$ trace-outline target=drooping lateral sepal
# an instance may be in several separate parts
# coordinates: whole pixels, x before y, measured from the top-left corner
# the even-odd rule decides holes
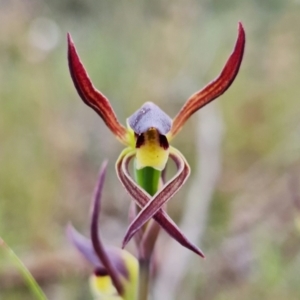
[[[95,271],[99,274],[108,274],[108,272],[99,258],[94,249],[91,240],[87,238],[75,229],[71,223],[67,227],[67,236],[70,241],[84,258],[92,265]],[[110,261],[113,262],[119,274],[126,278],[129,276],[128,271],[124,262],[122,258],[122,252],[123,250],[116,247],[108,246],[104,248]]]
[[[173,124],[171,130],[168,135],[168,139],[169,141],[175,136],[192,114],[224,93],[230,86],[238,73],[242,60],[244,52],[245,44],[245,32],[243,28],[242,23],[238,22],[238,35],[233,52],[231,54],[219,76],[211,82],[201,90],[192,95],[186,102],[182,108],[173,120]]]
[[[139,257],[140,257],[146,260],[151,258],[153,255],[155,245],[160,231],[160,224],[153,219],[151,220],[150,220],[143,234],[142,239],[139,245]],[[139,234],[140,230],[135,235],[134,237]]]
[[[159,190],[156,193],[150,200],[142,209],[137,216],[132,222],[129,226],[125,235],[124,241],[129,241],[134,234],[148,221],[154,216],[156,212],[160,210],[164,204],[172,198],[179,190],[186,181],[189,176],[190,172],[190,168],[188,164],[182,154],[175,148],[171,147],[170,152],[170,158],[175,162],[177,169],[176,175],[172,178]]]
[[[128,252],[119,248],[110,246],[105,246],[105,251],[109,260],[113,263],[119,275],[124,291],[122,297],[118,296],[119,294],[107,269],[106,269],[96,253],[91,241],[83,235],[81,235],[70,223],[67,228],[67,234],[69,239],[75,247],[92,266],[94,270],[94,274],[90,277],[90,284],[92,292],[96,299],[115,299],[113,300],[121,299],[128,300],[135,299],[138,281],[138,263],[136,258]]]
[[[153,254],[154,250],[154,247],[160,231],[161,226],[153,219],[143,228],[143,229],[139,231],[134,235],[134,239],[136,246],[138,250],[138,255],[139,259],[147,260],[151,258]],[[134,220],[137,215],[138,211],[138,206],[134,203],[136,202],[131,202],[128,215],[130,223]],[[148,193],[151,195],[149,192]]]
[[[118,159],[116,165],[116,171],[119,178],[124,187],[139,207],[142,208],[149,202],[152,197],[144,190],[139,186],[135,182],[130,175],[129,170],[129,164],[131,160],[134,156],[135,152],[129,149],[125,149],[121,154]],[[179,243],[186,248],[192,251],[202,257],[204,257],[203,252],[196,246],[191,243],[185,235],[181,231],[175,223],[168,215],[163,209],[159,209],[153,217],[154,220],[173,238]],[[123,248],[129,240],[125,241],[124,239],[123,244]]]
[[[78,93],[84,102],[94,110],[96,111],[98,115],[102,118],[106,125],[119,140],[126,145],[128,144],[127,137],[127,131],[125,127],[121,124],[120,124],[112,107],[108,99],[99,91],[94,87],[80,59],[78,55],[70,34],[68,34],[68,54],[69,68],[71,76]]]
[[[103,188],[106,172],[107,162],[104,162],[101,167],[99,177],[94,193],[91,210],[91,221],[90,228],[92,245],[97,255],[103,264],[109,275],[119,295],[123,295],[124,291],[124,288],[119,274],[114,263],[110,260],[106,251],[101,241],[98,230],[98,225],[99,215],[101,203],[101,196]]]
[[[117,297],[112,299],[118,299],[117,296],[120,295],[125,300],[134,299],[137,291],[138,271],[138,263],[135,257],[128,252],[122,249],[114,247],[104,247],[98,231],[98,224],[101,201],[101,196],[104,183],[107,163],[105,161],[101,167],[98,181],[95,190],[91,210],[91,224],[90,228],[91,234],[91,240],[87,239],[79,233],[70,225],[68,226],[67,231],[68,236],[71,241],[79,251],[92,265],[95,271],[91,280],[93,288],[97,295],[105,295],[105,299],[110,299],[109,297]]]

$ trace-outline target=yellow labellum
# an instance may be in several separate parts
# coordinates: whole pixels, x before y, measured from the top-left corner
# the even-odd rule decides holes
[[[91,288],[95,297],[95,299],[100,300],[122,300],[122,298],[118,295],[109,275],[102,276],[98,276],[94,275],[90,278],[90,282]]]
[[[151,167],[160,171],[164,170],[169,154],[169,149],[165,149],[165,148],[161,146],[159,132],[155,128],[151,128],[143,134],[144,139],[142,145],[136,148],[136,166],[135,164],[136,169],[141,169],[145,167]]]
[[[90,286],[95,300],[131,300],[136,299],[138,283],[139,266],[137,259],[133,255],[126,251],[122,249],[121,254],[122,258],[128,271],[128,278],[122,277],[122,281],[124,285],[124,293],[123,297],[119,296],[116,289],[113,284],[110,276],[106,275],[100,276],[94,275],[90,277]]]
[[[128,271],[129,271],[129,278],[128,280],[124,279],[124,285],[125,289],[124,300],[127,300],[136,299],[137,295],[138,282],[139,270],[139,265],[137,259],[130,253],[125,250],[123,251],[122,252],[122,256],[123,258]]]

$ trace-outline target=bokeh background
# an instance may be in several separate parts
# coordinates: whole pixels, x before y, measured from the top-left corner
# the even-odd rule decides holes
[[[114,164],[122,148],[97,115],[80,101],[68,73],[66,51],[66,32],[71,33],[79,53],[94,83],[110,100],[119,118],[122,122],[146,101],[153,101],[173,117],[189,96],[217,76],[232,49],[236,38],[238,20],[243,22],[247,35],[246,51],[239,75],[230,89],[213,104],[222,123],[221,170],[204,215],[199,212],[199,222],[206,227],[197,242],[208,256],[205,261],[191,254],[189,258],[189,266],[180,283],[176,298],[189,300],[262,299],[300,299],[300,134],[300,1],[296,0],[200,0],[111,1],[73,0],[0,0],[0,235],[14,250],[35,276],[50,299],[90,299],[87,280],[90,269],[67,241],[64,228],[70,220],[82,233],[88,234],[90,200],[101,162],[105,159],[110,159],[101,215],[101,230],[104,240],[108,243],[119,245],[125,230],[130,199],[118,181],[114,169]],[[179,224],[184,216],[186,200],[194,182],[199,156],[197,149],[197,118],[205,116],[204,109],[202,114],[191,119],[173,143],[185,155],[193,170],[191,178],[180,192],[169,204],[169,212]],[[18,273],[7,259],[0,257],[0,299],[33,299]],[[157,249],[161,269],[168,254],[165,250],[177,252],[180,246],[168,247],[169,237],[163,234]],[[171,272],[177,272],[175,263]]]

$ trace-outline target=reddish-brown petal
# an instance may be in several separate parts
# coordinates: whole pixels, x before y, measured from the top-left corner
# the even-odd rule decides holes
[[[81,234],[75,229],[71,223],[69,223],[66,229],[67,236],[69,240],[75,247],[83,256],[87,261],[91,263],[95,270],[96,269],[101,269],[105,272],[105,269],[97,254],[96,254],[90,239],[87,238]]]
[[[160,231],[160,225],[156,221],[152,219],[147,226],[147,227],[144,233],[141,241],[139,247],[139,255],[144,259],[150,259],[153,254],[154,249],[156,241]],[[141,231],[141,230],[136,233],[134,237],[138,235]]]
[[[71,223],[69,223],[66,229],[67,236],[70,241],[75,247],[89,263],[93,266],[94,270],[96,270],[102,273],[110,274],[104,266],[102,261],[96,253],[94,248],[90,239],[87,238],[81,234],[75,229]],[[129,278],[129,273],[122,255],[123,250],[119,248],[111,246],[105,246],[105,251],[110,261],[114,264],[120,275],[127,279]]]
[[[130,223],[134,220],[138,212],[138,210],[136,204],[133,202],[130,203],[128,218]],[[143,238],[143,232],[141,229],[134,237],[135,243],[137,247],[138,248],[141,243],[141,242]]]
[[[175,163],[178,171],[175,176],[166,183],[151,199],[143,208],[129,226],[125,235],[124,239],[125,243],[131,239],[137,231],[159,211],[165,203],[171,199],[179,190],[186,181],[189,176],[190,172],[190,168],[188,164],[185,159],[179,151],[174,148],[170,148],[170,156]]]
[[[116,171],[119,178],[121,182],[131,197],[135,200],[136,204],[142,208],[148,203],[151,198],[151,196],[134,182],[130,175],[128,171],[128,166],[130,161],[134,155],[134,152],[129,152],[128,150],[123,152],[118,160],[116,164]],[[188,249],[192,251],[202,257],[204,257],[203,252],[196,246],[191,243],[174,222],[163,209],[159,209],[157,213],[152,218],[172,237],[183,246]],[[123,243],[123,247],[125,247],[126,243]]]
[[[99,91],[94,87],[80,59],[78,55],[70,34],[68,34],[68,54],[69,68],[71,76],[78,93],[84,102],[98,113],[98,114],[103,120],[107,126],[119,140],[123,143],[127,145],[128,143],[126,138],[127,136],[127,131],[125,127],[121,124],[119,122],[112,108],[108,99]]]
[[[96,254],[97,254],[102,263],[110,277],[119,295],[123,295],[124,289],[119,272],[114,264],[110,259],[108,255],[100,238],[98,230],[98,223],[99,215],[101,204],[101,197],[105,179],[107,163],[105,160],[102,165],[100,171],[99,178],[95,189],[94,194],[91,212],[91,222],[90,226],[91,232],[91,241]]]
[[[242,60],[244,51],[245,43],[245,32],[242,23],[238,22],[238,35],[236,43],[233,51],[226,63],[222,71],[218,77],[201,90],[197,92],[190,97],[182,108],[173,120],[173,125],[169,134],[168,135],[169,140],[175,136],[192,114],[204,106],[224,93],[230,86],[238,73]]]

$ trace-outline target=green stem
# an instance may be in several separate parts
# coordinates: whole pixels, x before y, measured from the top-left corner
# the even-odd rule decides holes
[[[149,293],[150,273],[150,269],[151,259],[147,260],[149,259],[140,258],[139,261],[139,283],[138,300],[147,300],[148,298]]]
[[[157,192],[159,185],[159,181],[161,176],[161,172],[150,167],[146,167],[139,170],[135,169],[135,178],[139,186],[140,186],[152,196]],[[148,300],[149,291],[150,275],[150,270],[152,253],[149,253],[149,257],[139,257],[139,285],[138,300]],[[143,228],[145,229],[147,225]]]
[[[35,295],[36,299],[43,300],[47,300],[47,298],[44,293],[35,280],[29,271],[22,262],[8,245],[0,238],[0,249],[4,250],[5,254],[8,255],[12,262],[22,275],[28,286],[31,290],[34,295]]]

